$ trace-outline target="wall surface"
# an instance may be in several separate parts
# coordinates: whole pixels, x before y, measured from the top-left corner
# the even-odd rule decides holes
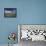
[[[7,44],[8,42],[7,35],[8,37],[9,32],[18,32],[17,27],[18,24],[46,24],[46,0],[0,0],[0,44]],[[4,18],[4,8],[17,8],[17,17],[15,18]],[[17,41],[16,40],[16,42],[17,42]]]

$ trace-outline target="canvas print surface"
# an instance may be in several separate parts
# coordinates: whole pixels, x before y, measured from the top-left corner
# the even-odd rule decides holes
[[[4,8],[4,17],[16,17],[17,15],[17,9],[15,8]]]

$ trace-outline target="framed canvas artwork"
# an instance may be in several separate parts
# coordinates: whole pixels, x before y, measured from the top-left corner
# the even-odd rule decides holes
[[[17,15],[17,8],[4,8],[4,17],[16,17]]]

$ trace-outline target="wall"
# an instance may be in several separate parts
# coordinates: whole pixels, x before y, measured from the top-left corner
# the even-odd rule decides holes
[[[20,23],[23,24],[46,24],[46,19],[45,21],[46,17],[46,0],[30,0],[26,1],[20,1],[22,2],[21,6],[22,6],[20,9],[20,11],[21,15],[20,13],[21,17]]]
[[[46,0],[0,0],[0,44],[7,44],[8,42],[7,35],[8,37],[9,32],[13,31],[11,32],[17,32],[18,30],[17,29],[17,25],[20,24],[46,24]],[[10,8],[8,7],[12,8],[10,7],[17,8],[17,17],[15,18],[4,18],[4,8]]]

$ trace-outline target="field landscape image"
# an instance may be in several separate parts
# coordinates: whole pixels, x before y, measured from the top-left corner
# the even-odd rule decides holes
[[[17,14],[16,11],[17,13],[16,8],[4,8],[4,17],[16,17]]]

